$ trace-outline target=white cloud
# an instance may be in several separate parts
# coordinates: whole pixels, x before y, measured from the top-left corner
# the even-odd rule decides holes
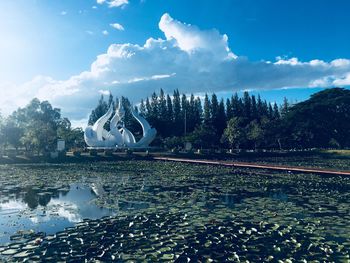
[[[129,1],[127,0],[108,0],[110,1],[102,0],[96,0],[97,4],[102,4],[106,3],[107,4],[109,8],[119,7],[123,7],[127,5],[128,3],[129,5]]]
[[[102,33],[104,35],[108,35],[110,33],[106,30],[103,30]]]
[[[100,90],[97,92],[103,95],[109,96],[111,93],[109,90]]]
[[[111,2],[110,0],[108,4],[109,6],[110,7],[121,7],[128,4],[129,3],[128,0],[111,0]]]
[[[347,74],[347,75],[341,78],[335,79],[332,84],[336,86],[350,86],[350,73]]]
[[[60,15],[61,14],[63,16],[67,14],[67,11],[61,11]]]
[[[115,29],[116,29],[120,31],[124,31],[125,30],[123,26],[121,24],[117,23],[111,23],[110,26],[114,28]]]
[[[277,61],[274,63],[277,65],[299,65],[302,63],[300,62],[299,62],[298,58],[294,57],[289,59],[284,59],[280,57],[276,57]]]
[[[188,53],[199,52],[215,53],[215,57],[221,59],[231,59],[237,57],[230,50],[228,46],[228,38],[226,34],[222,35],[215,29],[206,31],[201,30],[195,26],[185,24],[171,18],[169,14],[165,13],[161,18],[159,23],[159,27],[164,33],[168,41],[175,40],[176,45],[182,50]]]
[[[12,210],[19,211],[27,209],[28,206],[23,202],[15,200],[8,200],[10,201],[0,203],[0,210]]]
[[[126,96],[136,103],[142,98],[161,88],[170,93],[177,88],[183,93],[223,92],[238,90],[269,89],[275,89],[299,87],[317,87],[343,86],[350,85],[350,60],[341,58],[328,62],[317,59],[309,61],[302,61],[297,58],[276,58],[276,61],[250,61],[245,57],[235,55],[228,46],[228,36],[220,34],[217,30],[201,30],[195,26],[182,23],[172,18],[168,14],[164,14],[160,20],[159,25],[160,30],[164,33],[166,39],[158,39],[150,38],[142,45],[126,43],[110,45],[106,53],[98,55],[96,59],[91,65],[89,70],[73,76],[66,80],[55,80],[49,77],[40,76],[25,84],[18,86],[8,84],[6,89],[1,88],[0,105],[8,111],[25,104],[30,98],[37,97],[50,100],[56,107],[60,107],[64,115],[70,117],[73,121],[85,119],[95,105],[102,91],[110,90],[114,96]]]

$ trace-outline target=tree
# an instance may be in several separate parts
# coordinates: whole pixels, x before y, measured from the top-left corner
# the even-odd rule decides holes
[[[171,98],[169,95],[170,94],[167,94],[166,101],[166,106],[167,110],[166,117],[166,136],[169,136],[173,134],[173,127],[174,119],[173,106]]]
[[[167,111],[166,98],[163,89],[160,90],[159,103],[159,117],[161,120],[164,124],[167,119]]]
[[[218,123],[219,113],[219,105],[217,97],[215,93],[213,93],[211,99],[210,116],[211,114],[211,122],[215,127]]]
[[[217,132],[213,126],[204,123],[201,125],[196,127],[194,131],[187,137],[188,141],[192,143],[195,147],[204,148],[211,148],[216,146],[215,142],[217,139]]]
[[[65,129],[65,133],[68,134],[70,127],[70,123],[68,119],[62,119],[61,116],[60,109],[51,107],[53,106],[47,101],[40,102],[39,100],[35,98],[28,105],[23,108],[20,108],[13,112],[6,120],[2,128],[3,138],[5,144],[17,148],[23,145],[28,151],[36,151],[39,153],[47,152],[56,149],[59,128]]]
[[[264,116],[266,116],[266,113],[264,109],[264,105],[262,100],[259,94],[257,100],[257,106],[256,104],[257,110],[257,114],[259,119]]]
[[[183,120],[181,114],[181,106],[180,95],[178,90],[175,90],[173,96],[173,110],[174,122],[173,124],[176,129],[174,129],[173,134],[175,135],[179,135],[183,133],[183,130],[178,127],[182,127],[182,124]]]
[[[213,126],[217,129],[219,138],[221,138],[223,132],[226,126],[226,118],[225,107],[223,99],[221,99],[219,104],[218,109],[215,126]]]
[[[306,148],[313,147],[330,147],[338,144],[341,148],[350,146],[350,90],[339,88],[334,88],[332,89],[326,89],[314,94],[308,100],[296,104],[289,108],[284,118],[284,124],[289,132],[288,137],[292,139],[292,144],[296,147]]]
[[[147,113],[146,112],[146,107],[143,99],[141,99],[141,102],[139,107],[139,111],[141,116],[146,117]]]
[[[158,112],[157,121],[158,125],[156,125],[156,127],[159,133],[162,137],[165,137],[167,133],[168,111],[167,113],[167,111],[166,98],[163,90],[161,88],[160,92],[158,106]]]
[[[121,103],[125,112],[124,115],[124,125],[133,132],[136,137],[141,137],[142,132],[142,128],[140,124],[138,122],[133,116],[131,112],[131,107],[133,107],[130,102],[128,98],[122,96],[119,102]],[[109,122],[108,121],[108,126],[109,126]],[[109,127],[108,127],[105,128],[109,129]]]
[[[84,133],[82,129],[80,128],[72,128],[71,123],[68,118],[62,118],[59,123],[58,125],[57,134],[58,138],[62,139],[65,141],[66,149],[78,148],[82,148],[85,144],[84,139]]]
[[[254,95],[252,95],[251,98],[251,116],[252,120],[255,120],[259,118],[258,113],[257,104],[256,99]]]
[[[146,99],[145,108],[146,106],[146,111],[147,113],[145,117],[148,119],[150,119],[152,112],[151,106],[148,96]]]
[[[205,94],[204,103],[203,116],[203,120],[206,125],[209,125],[211,122],[211,104],[207,94]]]
[[[36,150],[38,153],[51,150],[55,148],[57,139],[57,128],[59,121],[61,117],[59,109],[53,108],[49,102],[45,101],[41,102],[37,99],[33,99],[25,108],[19,109],[9,116],[9,120],[14,121],[17,127],[23,129],[23,135],[21,138],[21,142],[25,145],[26,149],[31,150]]]
[[[167,96],[166,100],[167,112],[167,122],[169,123],[173,122],[173,107],[171,98],[168,93]]]
[[[245,132],[243,128],[242,127],[243,119],[240,117],[233,117],[228,121],[228,125],[224,131],[223,138],[224,141],[227,140],[231,147],[236,147],[238,150],[245,141]]]
[[[202,107],[201,101],[199,97],[198,96],[195,100],[194,118],[194,124],[195,122],[194,128],[200,125],[201,125],[202,121],[203,110]]]
[[[272,118],[275,119],[279,119],[280,117],[280,115],[277,103],[275,102],[273,106],[273,111]]]
[[[231,102],[231,100],[227,98],[226,101],[226,111],[227,119],[230,120],[233,116],[234,118],[234,114]]]
[[[288,101],[286,97],[284,97],[282,106],[281,107],[281,113],[282,117],[286,116],[287,112],[288,114],[289,108],[290,106]]]
[[[185,137],[188,131],[188,119],[190,115],[189,106],[189,102],[188,104],[187,98],[185,94],[182,94],[181,99],[181,120],[183,120],[179,123],[182,124],[178,127],[182,132],[183,130],[183,135],[184,133]]]
[[[247,120],[251,120],[252,113],[251,100],[249,93],[246,90],[243,95],[243,101],[244,113],[243,111],[244,116]]]
[[[254,149],[256,150],[258,145],[261,145],[263,142],[264,136],[264,132],[257,120],[253,120],[248,126],[247,137],[250,141],[252,141],[254,145]]]
[[[3,145],[5,149],[10,145],[16,149],[17,150],[21,145],[21,139],[24,133],[24,129],[18,126],[15,121],[11,120],[11,118],[9,118],[3,122],[1,136],[3,141]]]
[[[94,110],[93,109],[89,117],[88,124],[89,125],[93,125],[99,118],[105,114],[108,109],[108,104],[104,101],[104,97],[102,94],[99,100],[97,105]],[[110,100],[110,97],[109,98]]]
[[[243,105],[242,101],[239,97],[237,93],[235,93],[231,98],[231,105],[233,113],[233,116],[239,117],[243,117]]]

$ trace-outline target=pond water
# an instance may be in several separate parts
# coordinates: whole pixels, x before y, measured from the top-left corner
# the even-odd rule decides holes
[[[98,206],[91,202],[95,199],[98,193],[96,185],[88,186],[77,183],[61,188],[41,188],[30,186],[22,189],[17,187],[7,191],[2,190],[0,200],[0,243],[4,243],[16,240],[16,241],[24,239],[32,233],[43,232],[47,234],[53,234],[64,229],[64,228],[73,226],[75,223],[80,222],[84,219],[97,219],[106,216],[112,216],[115,214],[112,209],[106,209]]]
[[[247,169],[240,169],[214,166],[145,161],[122,161],[114,163],[108,162],[54,165],[50,164],[0,166],[0,257],[21,262],[23,259],[52,261],[67,260],[131,261],[222,262],[248,261],[253,262],[286,260],[297,261],[323,261],[348,262],[350,251],[350,178],[335,176],[321,176],[310,174],[296,174]]]

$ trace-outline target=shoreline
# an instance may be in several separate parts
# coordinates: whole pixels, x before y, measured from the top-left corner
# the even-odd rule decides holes
[[[30,157],[21,155],[10,157],[0,157],[0,165],[33,164],[40,164],[47,163],[51,164],[74,163],[106,162],[136,160],[159,161],[169,161],[199,164],[203,164],[227,166],[242,168],[262,169],[280,171],[309,173],[329,175],[335,175],[350,176],[350,161],[350,156],[338,154],[335,152],[290,152],[286,153],[280,152],[247,152],[235,154],[225,153],[220,153],[200,154],[189,152],[172,153],[170,152],[113,152],[107,151],[103,152],[99,151],[92,154],[88,152],[84,152],[77,156],[70,152],[63,156],[56,158],[51,158],[43,155]],[[326,163],[334,159],[343,161],[347,164],[347,160],[349,160],[349,165],[344,165],[346,169],[340,169]],[[291,162],[288,158],[300,158],[303,162],[297,165]],[[322,166],[309,164],[308,158],[321,162]]]

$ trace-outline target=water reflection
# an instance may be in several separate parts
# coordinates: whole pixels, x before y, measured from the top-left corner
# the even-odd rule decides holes
[[[0,190],[0,205],[0,243],[9,242],[11,236],[21,230],[28,230],[32,229],[36,232],[45,232],[49,234],[62,230],[66,227],[72,226],[77,222],[81,221],[85,218],[95,219],[116,214],[111,210],[102,208],[94,205],[92,201],[97,196],[91,187],[80,184],[71,184],[73,185],[56,188],[49,188],[27,187],[22,189],[17,188],[4,192]]]

